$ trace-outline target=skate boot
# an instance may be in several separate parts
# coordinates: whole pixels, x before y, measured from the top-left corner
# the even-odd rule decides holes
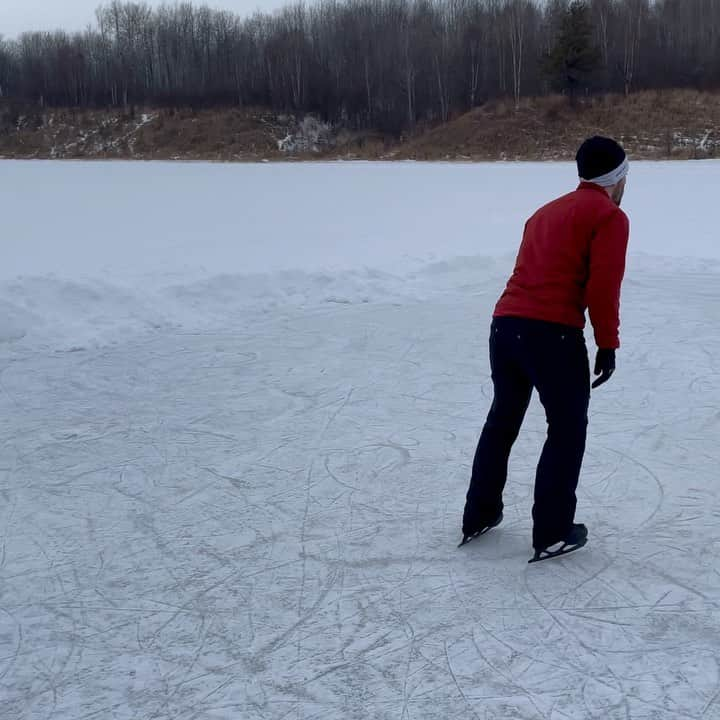
[[[535,548],[535,555],[528,563],[532,563],[561,556],[575,551],[581,548],[587,543],[588,532],[585,524],[574,524],[565,539],[543,548]]]

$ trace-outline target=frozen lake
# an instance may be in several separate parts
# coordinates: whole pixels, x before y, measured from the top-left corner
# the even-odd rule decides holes
[[[252,165],[0,162],[0,718],[7,719],[310,720],[472,718],[487,720],[720,720],[720,446],[720,243],[714,217],[720,162],[634,164],[625,204],[632,224],[617,374],[592,399],[588,449],[579,490],[578,520],[589,525],[589,546],[565,559],[529,566],[533,475],[546,424],[535,400],[511,462],[503,526],[461,550],[456,549],[472,456],[491,398],[486,344],[491,311],[511,269],[524,221],[538,205],[575,186],[571,164],[427,165],[418,164]]]

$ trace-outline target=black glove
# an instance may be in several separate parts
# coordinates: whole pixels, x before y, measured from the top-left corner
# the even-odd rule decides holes
[[[616,368],[616,354],[614,349],[598,349],[595,362],[594,375],[599,377],[592,385],[593,390],[609,380],[613,374]]]

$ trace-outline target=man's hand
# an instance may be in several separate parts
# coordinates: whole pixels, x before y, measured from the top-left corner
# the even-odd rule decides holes
[[[599,377],[592,385],[592,389],[596,389],[610,379],[616,368],[616,354],[614,349],[598,349],[595,362],[594,375]]]

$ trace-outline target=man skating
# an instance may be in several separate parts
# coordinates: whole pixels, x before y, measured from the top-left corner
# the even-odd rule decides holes
[[[610,138],[593,137],[584,142],[576,155],[580,184],[577,189],[538,210],[527,222],[515,269],[495,309],[490,336],[490,359],[494,392],[494,399],[475,454],[463,520],[463,544],[502,522],[503,513],[502,493],[506,482],[509,456],[535,388],[546,413],[549,430],[537,469],[533,511],[533,562],[576,550],[587,542],[587,527],[574,523],[577,485],[585,448],[590,392],[590,369],[583,331],[587,308],[598,348],[595,364],[593,389],[609,380],[615,369],[615,351],[619,346],[619,304],[629,232],[628,218],[620,208],[629,165],[623,148]]]

